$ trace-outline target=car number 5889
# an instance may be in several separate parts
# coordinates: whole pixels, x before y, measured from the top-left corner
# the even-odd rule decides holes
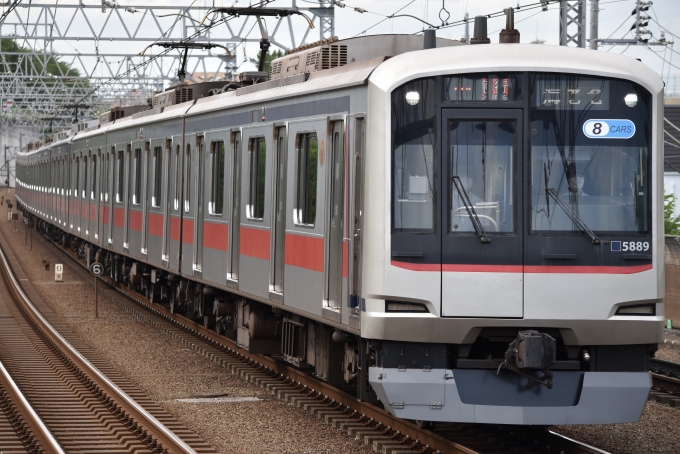
[[[630,251],[648,251],[650,246],[648,242],[636,242],[632,241],[630,242],[622,242],[622,250],[623,252]]]

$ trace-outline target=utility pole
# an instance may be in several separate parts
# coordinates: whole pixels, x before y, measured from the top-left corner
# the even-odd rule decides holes
[[[596,43],[611,45],[631,45],[662,46],[673,45],[675,41],[671,38],[666,39],[664,32],[662,30],[660,39],[657,41],[650,41],[649,38],[643,38],[643,35],[653,35],[650,31],[645,28],[649,22],[650,16],[644,13],[648,11],[653,2],[650,0],[636,0],[636,6],[630,15],[635,16],[635,21],[629,30],[634,30],[634,38],[630,39],[596,39]]]
[[[468,12],[466,12],[464,17],[465,23],[465,41],[468,45],[470,40],[469,31],[469,21],[468,23],[469,16]]]
[[[590,49],[597,50],[598,48],[598,38],[599,4],[599,0],[591,0],[590,17]]]
[[[568,46],[572,44],[578,47],[584,48],[586,40],[585,37],[585,9],[583,4],[585,0],[560,0],[560,34],[559,45],[564,46]]]

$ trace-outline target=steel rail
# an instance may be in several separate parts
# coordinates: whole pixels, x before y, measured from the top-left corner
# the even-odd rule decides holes
[[[35,438],[41,445],[43,452],[48,452],[56,454],[65,454],[65,453],[23,394],[1,362],[0,363],[0,383],[5,391],[13,402],[14,406],[21,416],[23,421],[28,427]]]
[[[17,302],[22,302],[27,314],[34,320],[52,342],[83,372],[108,395],[114,399],[121,408],[170,452],[174,454],[184,453],[195,454],[195,450],[188,445],[136,402],[107,377],[103,374],[55,330],[35,307],[23,291],[10,266],[1,244],[0,247],[0,258],[2,262],[1,270],[9,284],[8,289]]]

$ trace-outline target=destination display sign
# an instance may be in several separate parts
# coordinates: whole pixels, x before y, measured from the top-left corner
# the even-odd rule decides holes
[[[566,110],[609,110],[609,81],[597,79],[588,79],[582,78],[570,79],[566,78],[561,80],[547,79],[539,79],[537,81],[537,87],[536,96],[534,96],[535,107],[544,110],[551,110],[555,109]]]

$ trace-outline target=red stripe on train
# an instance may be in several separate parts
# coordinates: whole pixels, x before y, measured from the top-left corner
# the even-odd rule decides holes
[[[148,215],[148,233],[155,236],[162,237],[163,235],[163,224],[164,218],[163,214],[150,212]]]
[[[185,244],[193,244],[194,223],[194,219],[183,219],[182,226],[182,242]]]
[[[642,272],[653,269],[652,264],[643,264],[645,265],[627,266],[524,266],[524,272],[537,274],[542,273],[564,273],[587,274],[633,274]]]
[[[135,231],[142,232],[142,212],[134,210],[129,210],[129,223],[130,229]]]
[[[400,268],[416,271],[431,271],[458,272],[478,272],[501,273],[519,273],[546,274],[633,274],[642,272],[653,269],[651,264],[632,266],[533,266],[511,265],[487,265],[421,264],[395,261],[391,261],[391,265]]]
[[[318,238],[293,234],[285,234],[285,247],[284,258],[285,264],[310,270],[319,272],[323,272],[324,266],[324,242],[323,238]]]
[[[269,230],[257,229],[241,226],[240,229],[240,254],[269,261],[270,257],[270,234]]]
[[[125,217],[124,209],[120,207],[114,207],[113,219],[113,223],[115,227],[124,227]]]
[[[171,216],[170,223],[170,239],[173,241],[179,241],[180,229],[179,217],[175,216]]]
[[[223,223],[218,223],[204,222],[203,241],[203,246],[206,247],[223,251],[228,251],[228,225]]]

